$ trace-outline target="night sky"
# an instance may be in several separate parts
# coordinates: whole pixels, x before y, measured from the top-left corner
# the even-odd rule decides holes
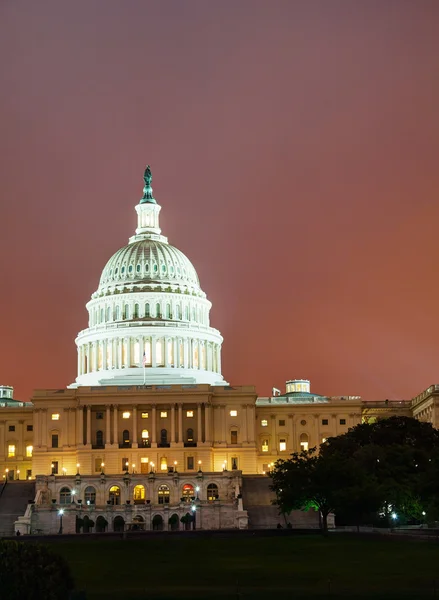
[[[76,333],[87,326],[86,305],[108,258],[127,242],[136,225],[134,206],[141,198],[145,164],[152,165],[154,195],[162,207],[161,224],[164,235],[190,258],[213,305],[210,322],[223,333],[223,374],[231,384],[254,384],[262,396],[291,378],[309,378],[314,392],[332,395],[362,395],[365,400],[410,398],[439,380],[439,248],[437,226],[439,215],[439,1],[418,0],[233,0],[217,2],[202,0],[74,0],[0,0],[0,274],[1,306],[0,383],[14,385],[17,399],[28,399],[34,388],[66,386],[76,378]]]

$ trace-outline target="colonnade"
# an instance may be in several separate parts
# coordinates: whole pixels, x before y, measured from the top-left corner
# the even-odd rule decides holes
[[[88,373],[97,371],[127,368],[155,368],[160,367],[205,370],[212,372],[221,373],[221,345],[196,338],[173,338],[149,336],[134,336],[132,337],[115,337],[83,344],[78,347],[78,376]]]

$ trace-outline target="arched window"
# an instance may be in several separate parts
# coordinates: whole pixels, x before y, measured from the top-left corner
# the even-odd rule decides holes
[[[138,318],[139,316],[139,305],[136,303],[134,306],[134,318]]]
[[[111,319],[111,307],[108,306],[107,309],[106,314],[107,312],[106,320],[108,323]]]
[[[143,429],[141,434],[142,444],[143,447],[150,447],[149,431],[147,429]]]
[[[187,322],[189,319],[189,311],[188,306],[185,306],[184,311],[184,318]]]
[[[167,439],[167,431],[166,429],[162,429],[160,433],[160,440],[161,446],[166,446],[168,442]]]
[[[175,315],[176,319],[181,320],[181,310],[180,305],[177,304],[175,308]]]
[[[130,435],[129,430],[123,430],[122,438],[123,442],[123,444],[125,447],[129,446],[130,442]]]
[[[95,504],[96,500],[96,490],[93,486],[89,486],[85,488],[84,496],[84,500],[87,505],[94,504]]]
[[[123,532],[125,528],[125,522],[122,516],[118,515],[119,516],[116,516],[113,522],[113,531],[116,532]]]
[[[182,500],[189,503],[194,496],[194,489],[192,485],[190,484],[185,484],[182,489]]]
[[[137,485],[134,487],[133,494],[133,498],[135,502],[138,501],[136,502],[144,501],[145,499],[145,489],[143,485]]]
[[[158,490],[158,504],[169,504],[170,496],[170,491],[168,486],[166,485],[161,485]]]
[[[129,308],[128,304],[125,304],[124,309],[124,313],[123,318],[125,319],[129,319]]]
[[[120,307],[118,306],[116,306],[115,313],[115,319],[116,321],[120,319]]]
[[[110,488],[109,493],[109,500],[110,504],[115,505],[120,505],[120,487],[115,485]]]
[[[171,318],[171,308],[169,303],[167,303],[166,306],[166,318],[169,319]]]
[[[98,430],[97,432],[96,430],[96,445],[99,446],[103,446],[103,432],[102,430]]]
[[[105,532],[107,527],[108,523],[105,518],[101,515],[97,517],[96,522],[96,532]]]
[[[104,320],[104,310],[102,307],[100,310],[100,322],[101,324]]]
[[[71,490],[67,487],[63,487],[60,491],[60,504],[64,504],[63,505],[72,503],[71,502]]]
[[[194,433],[192,428],[188,428],[190,429],[187,429],[187,442],[191,443],[192,442],[194,441]]]
[[[301,451],[307,451],[309,448],[309,439],[307,434],[306,433],[302,433],[300,436],[300,443]]]
[[[155,514],[152,520],[153,530],[159,531],[163,530],[163,519],[161,515],[157,514]]]
[[[159,303],[157,303],[156,306],[156,316],[157,318],[161,318],[161,308]]]
[[[145,317],[150,317],[150,305],[151,304],[147,303],[145,305]]]
[[[218,486],[214,483],[210,483],[207,487],[207,500],[212,502],[213,501],[218,500],[219,496]]]

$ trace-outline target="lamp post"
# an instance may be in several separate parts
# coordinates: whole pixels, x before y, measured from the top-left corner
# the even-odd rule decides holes
[[[54,463],[52,463],[51,466],[51,474],[54,475],[55,475],[54,470]]]
[[[77,471],[76,475],[80,475],[79,468],[80,468],[80,464],[78,462],[76,465]]]
[[[20,478],[19,474],[20,476],[20,471],[18,468],[17,473],[17,480],[21,479]]]
[[[9,470],[7,467],[5,470],[6,476],[6,480],[10,479],[9,478]]]
[[[154,463],[152,462],[150,462],[150,473],[154,473]]]
[[[73,505],[75,503],[74,499],[75,493],[76,495],[76,490],[73,489],[71,493],[72,501]]]
[[[58,513],[60,518],[60,523],[59,532],[57,533],[62,534],[63,532],[63,518],[64,510],[62,509],[60,509]]]
[[[63,476],[66,476],[66,468],[64,467],[62,468]]]
[[[198,487],[197,485],[195,489],[197,496],[196,494],[196,499],[199,500],[199,494],[198,496],[200,489],[199,485]]]
[[[192,510],[193,522],[193,530],[197,529],[196,528],[196,505],[192,505],[191,510]]]
[[[129,468],[129,463],[127,460],[125,464],[125,469],[128,474]]]
[[[101,464],[101,474],[104,474],[104,468],[105,464],[103,461]]]
[[[132,467],[132,474],[136,473],[135,472],[135,465],[133,462]]]
[[[174,461],[174,472],[177,473],[177,463],[178,465],[177,461]]]
[[[201,469],[202,461],[200,460],[198,460],[198,471],[201,472],[202,468]]]

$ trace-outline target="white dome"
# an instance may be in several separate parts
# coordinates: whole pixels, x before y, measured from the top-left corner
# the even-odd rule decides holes
[[[202,294],[197,274],[192,264],[181,251],[167,243],[150,239],[144,239],[134,242],[118,250],[110,259],[103,270],[95,297],[113,293],[115,286],[120,291],[132,290],[134,286],[138,291],[165,286],[170,286],[194,294]]]
[[[192,264],[182,252],[169,244],[159,228],[159,215],[161,208],[152,196],[151,173],[148,166],[144,177],[145,185],[143,198],[135,208],[138,216],[138,227],[127,245],[117,251],[108,261],[102,272],[98,288],[87,305],[89,316],[89,327],[78,334],[76,341],[78,349],[78,375],[74,386],[161,384],[225,384],[221,372],[221,350],[222,338],[219,332],[210,326],[209,315],[211,305],[201,288],[197,274]]]

